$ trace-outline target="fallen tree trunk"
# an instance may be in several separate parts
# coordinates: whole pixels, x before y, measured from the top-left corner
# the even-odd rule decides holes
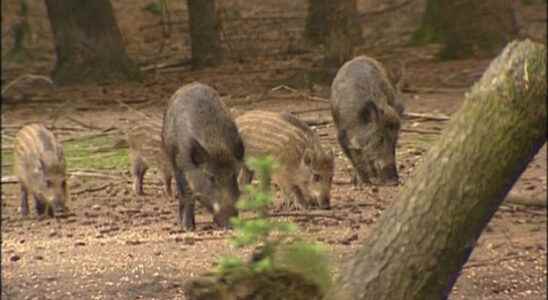
[[[498,58],[494,60],[482,78],[467,95],[462,109],[454,115],[439,140],[425,156],[424,160],[404,187],[398,200],[384,212],[362,247],[350,260],[347,268],[343,270],[338,284],[330,289],[327,299],[446,299],[449,294],[481,233],[517,179],[546,140],[546,48],[542,45],[526,41],[510,43]],[[256,298],[237,297],[235,286],[226,287],[228,281],[216,280],[200,287],[202,291],[210,289],[223,292],[210,299],[257,299],[264,294],[252,294]],[[263,299],[308,299],[294,294],[295,283],[279,290],[280,281],[262,287],[266,296],[277,287],[277,298],[267,297]],[[256,274],[248,274],[245,280],[244,291]],[[192,284],[186,287],[191,290]]]

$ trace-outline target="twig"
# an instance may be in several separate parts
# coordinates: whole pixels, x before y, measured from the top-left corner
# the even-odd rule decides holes
[[[329,103],[331,102],[327,99],[315,96],[305,95],[306,98],[312,101],[316,101],[325,103]]]
[[[4,96],[4,95],[10,87],[14,86],[17,82],[23,81],[27,79],[34,80],[43,80],[50,84],[50,85],[54,85],[53,81],[50,78],[46,76],[40,75],[27,74],[20,76],[14,80],[7,84],[1,92],[1,95]]]
[[[330,109],[330,107],[323,107],[319,108],[309,109],[305,110],[295,111],[291,112],[294,114],[302,114],[316,112],[325,111],[329,111]]]
[[[116,99],[113,99],[113,101],[117,102],[120,106],[124,107],[150,120],[154,120],[156,119],[146,114],[145,113],[134,108],[120,100]]]
[[[401,132],[419,133],[422,134],[440,134],[440,131],[430,130],[420,129],[402,128],[401,127]]]
[[[409,0],[405,1],[402,1],[401,3],[381,9],[374,10],[363,13],[359,15],[359,19],[368,18],[372,15],[388,13],[389,12],[394,11],[411,3],[414,0]]]
[[[71,192],[71,195],[79,195],[88,192],[95,192],[106,189],[107,188],[113,185],[112,184],[111,182],[108,183],[98,187],[91,187],[80,190],[79,191]]]
[[[170,68],[176,68],[190,65],[192,61],[189,59],[186,59],[182,60],[178,60],[174,62],[168,62],[156,64],[154,64],[146,66],[140,68],[143,72],[151,70],[158,70]]]
[[[99,130],[104,131],[106,129],[104,128],[98,127],[79,120],[74,117],[70,116],[65,116],[65,118],[79,125],[80,125],[85,128],[90,129]]]
[[[454,93],[461,92],[465,89],[459,88],[453,88],[455,89],[447,88],[440,88],[436,87],[436,88],[421,87],[417,87],[405,86],[407,87],[402,87],[402,91],[408,93],[424,94],[441,93]]]
[[[504,257],[496,259],[490,259],[476,262],[472,262],[467,264],[462,268],[464,269],[473,268],[490,265],[494,265],[504,261],[512,260],[520,258],[525,258],[530,256],[528,255],[521,255],[515,254],[517,255],[511,255]]]
[[[513,204],[521,205],[526,206],[540,207],[543,208],[547,207],[547,201],[546,197],[542,198],[543,197],[528,197],[524,195],[518,194],[514,192],[512,192],[507,195],[505,202]]]
[[[332,121],[330,120],[302,120],[309,126],[317,126],[324,125],[332,123]]]
[[[450,117],[442,114],[435,115],[422,113],[406,112],[404,112],[403,115],[404,117],[409,118],[418,118],[430,120],[442,121],[446,121],[450,120]]]
[[[16,176],[2,176],[1,179],[1,184],[7,184],[18,183],[18,180]]]
[[[337,180],[333,180],[333,182],[332,183],[336,185],[349,185],[353,183],[350,181]]]
[[[332,214],[314,213],[308,213],[288,212],[282,212],[278,213],[275,213],[267,214],[266,217],[315,217],[326,218],[330,218],[338,220],[346,220],[343,218]]]
[[[115,176],[101,173],[85,172],[79,171],[75,171],[77,172],[69,172],[70,176],[81,177],[90,177],[106,179],[121,179],[124,177],[120,176]]]
[[[71,141],[87,139],[105,136],[107,136],[114,133],[103,131],[105,132],[93,133],[93,134],[77,136],[69,137],[65,139],[61,140],[61,143],[71,142]]]

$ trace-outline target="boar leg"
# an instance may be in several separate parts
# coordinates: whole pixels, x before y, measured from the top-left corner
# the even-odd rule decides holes
[[[297,186],[291,186],[288,190],[284,189],[282,193],[283,193],[284,198],[282,202],[282,207],[286,207],[286,208],[291,210],[295,209],[298,210],[303,209],[307,207],[305,200],[300,190]]]
[[[184,230],[189,231],[194,231],[195,227],[194,200],[186,179],[184,174],[181,172],[177,172],[175,179],[177,184],[178,194],[179,207],[178,222],[182,225]]]
[[[243,166],[240,173],[239,180],[240,190],[244,190],[246,185],[250,184],[253,178],[254,174],[255,173],[246,166]]]
[[[52,205],[48,203],[47,202],[45,210],[46,214],[50,217],[54,217],[54,210],[53,205]]]
[[[138,156],[134,159],[132,169],[132,174],[134,179],[133,188],[136,195],[144,195],[143,186],[143,181],[144,175],[147,169],[147,167],[144,162],[140,156]]]
[[[28,201],[28,192],[26,187],[22,184],[20,186],[20,192],[21,208],[21,212],[22,216],[28,216],[29,212]]]
[[[45,201],[44,201],[40,199],[34,195],[34,200],[36,212],[38,215],[42,215],[44,214],[46,209],[46,205]]]
[[[351,183],[352,185],[357,186],[359,185],[361,181],[356,171],[354,170],[352,170],[351,179]]]
[[[166,172],[162,172],[162,179],[164,186],[164,194],[165,194],[167,198],[171,198],[173,193],[172,194],[172,189],[171,185],[172,181],[172,176],[170,173]]]

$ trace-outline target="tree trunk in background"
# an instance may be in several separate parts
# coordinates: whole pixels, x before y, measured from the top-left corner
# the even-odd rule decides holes
[[[65,0],[46,0],[46,5],[50,22],[54,37],[57,60],[52,76],[55,82],[59,84],[69,84],[87,82],[98,82],[116,80],[133,80],[142,78],[140,71],[127,54],[123,41],[122,36],[115,19],[112,6],[109,0],[83,0],[79,1]]]
[[[326,68],[335,74],[339,67],[353,57],[353,50],[355,46],[362,42],[362,31],[358,16],[356,0],[328,0],[327,7],[329,13],[327,21],[328,31],[325,48],[325,59],[324,63]]]
[[[517,35],[519,30],[516,26],[512,0],[488,0],[484,1],[468,0],[457,1],[449,0],[428,0],[421,26],[414,34],[413,39],[416,44],[421,44],[433,42],[441,42],[443,47],[440,53],[440,58],[445,59],[465,58],[473,56],[486,57],[495,55],[509,42]]]
[[[328,31],[328,26],[327,22],[328,14],[328,4],[329,0],[308,0],[308,11],[306,19],[305,30],[305,38],[309,41],[314,45],[321,44],[323,43]]]
[[[219,65],[223,59],[223,50],[221,46],[219,29],[214,0],[187,0],[189,16],[189,23],[191,39],[192,57],[192,63],[194,68]]]
[[[429,151],[415,173],[404,186],[397,201],[385,211],[366,240],[365,244],[352,260],[347,270],[342,273],[340,293],[332,299],[446,299],[473,249],[477,240],[510,189],[536,153],[546,141],[546,49],[543,45],[526,41],[510,43],[498,58],[494,60],[482,78],[470,91],[461,110],[455,114],[439,141]]]

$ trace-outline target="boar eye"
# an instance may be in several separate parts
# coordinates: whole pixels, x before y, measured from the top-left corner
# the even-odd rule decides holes
[[[317,174],[314,174],[313,177],[313,181],[315,182],[319,182],[321,180],[321,176]]]
[[[63,180],[62,183],[62,187],[65,188],[66,188],[66,180]]]
[[[215,183],[216,181],[216,177],[214,175],[210,174],[206,175],[208,176],[208,180],[212,183]]]
[[[51,180],[47,180],[46,182],[46,186],[47,188],[51,188],[53,186],[53,182]]]

